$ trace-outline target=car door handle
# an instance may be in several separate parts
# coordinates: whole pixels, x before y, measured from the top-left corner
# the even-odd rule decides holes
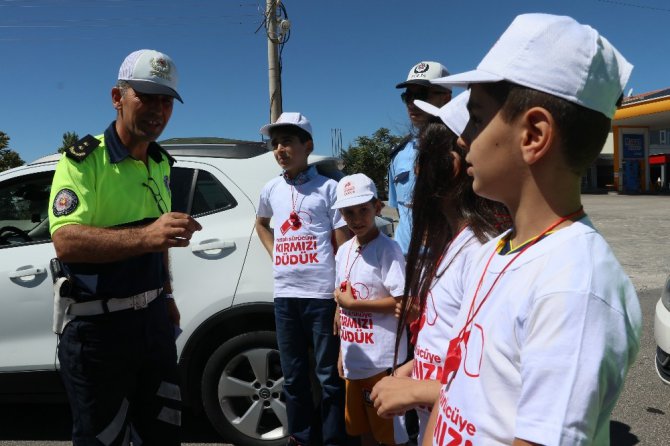
[[[46,268],[42,268],[38,267],[36,268],[32,268],[28,269],[18,270],[9,274],[9,278],[12,279],[19,278],[27,276],[34,276],[46,273]]]
[[[235,249],[236,247],[235,242],[231,242],[218,240],[208,240],[192,247],[192,252],[199,252],[219,249],[223,250],[228,249]]]

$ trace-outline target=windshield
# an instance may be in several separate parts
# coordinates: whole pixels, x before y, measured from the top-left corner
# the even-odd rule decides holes
[[[48,204],[53,172],[42,173],[23,177],[3,183],[0,187],[0,245],[5,245],[13,243],[49,239],[48,222]]]

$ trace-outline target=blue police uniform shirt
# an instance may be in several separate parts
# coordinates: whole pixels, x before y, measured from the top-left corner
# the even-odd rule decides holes
[[[416,148],[418,143],[417,139],[412,139],[407,143],[403,149],[396,153],[389,167],[389,205],[397,209],[399,214],[399,223],[395,229],[394,238],[400,246],[404,255],[407,255],[409,245],[411,237],[412,223],[412,213],[411,206],[412,198],[415,182],[415,175],[414,168],[417,152]]]

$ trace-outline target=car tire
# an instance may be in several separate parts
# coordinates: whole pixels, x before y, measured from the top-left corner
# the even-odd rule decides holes
[[[666,384],[670,385],[670,354],[664,352],[658,345],[655,358],[655,364],[657,373],[661,380]]]
[[[275,331],[258,331],[237,336],[228,340],[216,349],[207,361],[202,377],[202,400],[205,412],[213,426],[224,439],[235,444],[253,446],[276,446],[285,444],[288,430],[286,409],[282,394],[283,382]]]

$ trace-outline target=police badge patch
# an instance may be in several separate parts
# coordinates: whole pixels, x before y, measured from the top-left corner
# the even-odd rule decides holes
[[[71,214],[77,207],[79,203],[79,200],[75,192],[70,189],[61,189],[56,195],[54,200],[52,209],[54,216],[58,217]]]

